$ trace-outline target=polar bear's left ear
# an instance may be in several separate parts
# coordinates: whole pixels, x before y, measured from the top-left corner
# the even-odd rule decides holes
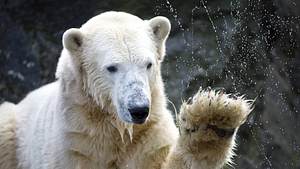
[[[77,51],[81,48],[83,41],[83,35],[79,29],[75,28],[70,28],[72,29],[68,29],[63,35],[63,44],[64,48],[65,48],[70,51],[72,52],[73,51]]]
[[[158,59],[161,61],[163,60],[165,53],[165,45],[166,39],[167,39],[170,32],[171,26],[170,22],[166,17],[158,16],[149,20],[149,24],[152,29],[154,37],[155,42],[156,41],[159,57]]]

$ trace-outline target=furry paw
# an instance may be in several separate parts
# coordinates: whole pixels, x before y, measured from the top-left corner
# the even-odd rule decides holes
[[[237,96],[230,94],[225,94],[223,90],[216,91],[210,89],[204,90],[200,89],[194,96],[194,97],[183,103],[180,112],[180,117],[179,121],[181,134],[194,136],[196,136],[192,138],[202,141],[210,141],[231,138],[236,132],[239,126],[243,124],[246,120],[248,116],[252,109],[251,107],[252,101],[248,100],[245,100],[243,96]]]

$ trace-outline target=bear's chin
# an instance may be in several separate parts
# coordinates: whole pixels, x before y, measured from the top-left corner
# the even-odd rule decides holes
[[[141,125],[146,123],[148,119],[148,117],[144,119],[139,119],[125,120],[121,119],[122,122],[129,124],[134,124]]]

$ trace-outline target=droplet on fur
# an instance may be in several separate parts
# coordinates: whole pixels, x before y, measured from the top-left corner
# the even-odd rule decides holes
[[[219,90],[221,92],[225,92],[227,90],[223,87],[220,87]]]

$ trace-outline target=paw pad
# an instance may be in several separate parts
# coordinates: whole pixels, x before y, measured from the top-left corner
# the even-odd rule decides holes
[[[227,138],[231,137],[234,133],[236,129],[226,129],[218,128],[217,126],[213,125],[209,125],[208,124],[207,129],[210,129],[214,131],[219,137],[223,138]]]
[[[187,102],[183,103],[180,114],[182,123],[182,127],[184,127],[188,133],[192,133],[198,131],[198,126],[205,125],[207,130],[213,130],[217,136],[226,138],[233,135],[235,131],[240,125],[244,123],[248,115],[252,109],[252,100],[245,100],[243,96],[239,96],[231,94],[226,94],[224,88],[217,90],[213,90],[209,87],[205,90],[200,89],[193,97],[189,98]]]

